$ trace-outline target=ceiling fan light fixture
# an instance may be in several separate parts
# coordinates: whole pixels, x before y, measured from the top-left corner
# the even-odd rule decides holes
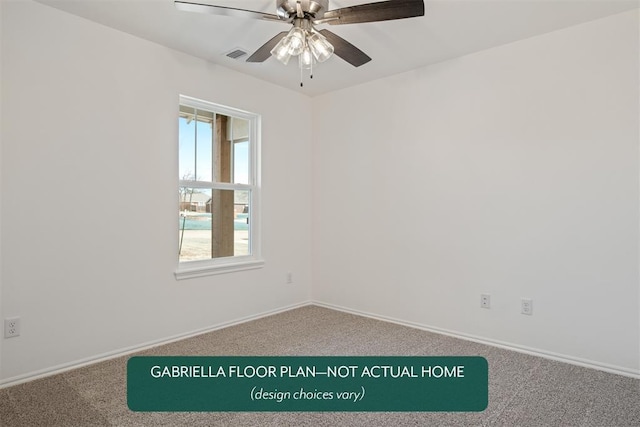
[[[295,27],[290,30],[274,47],[270,53],[279,61],[285,65],[287,65],[291,57],[298,56],[299,66],[301,70],[311,70],[314,61],[323,62],[330,58],[334,52],[334,47],[323,35],[316,31],[308,20],[304,19],[297,19]]]
[[[287,65],[291,57],[292,56],[290,52],[291,48],[291,38],[287,35],[278,42],[275,47],[271,50],[271,54],[279,61],[285,65]]]
[[[290,33],[285,37],[290,38],[290,49],[289,53],[293,56],[296,56],[301,54],[304,48],[305,44],[306,36],[305,31],[297,27],[295,27],[290,30]]]
[[[299,56],[299,66],[301,70],[311,70],[313,65],[314,60],[314,56],[313,56],[309,47],[307,45]]]
[[[314,32],[307,38],[307,42],[312,54],[319,63],[324,62],[332,56],[334,52],[334,48],[332,44],[323,36],[319,32]]]

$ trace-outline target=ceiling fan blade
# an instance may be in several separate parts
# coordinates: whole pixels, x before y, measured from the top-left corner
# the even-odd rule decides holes
[[[320,21],[333,25],[373,22],[408,18],[424,16],[425,8],[423,0],[389,0],[379,2],[364,4],[328,11],[324,15]]]
[[[352,44],[329,30],[324,29],[319,31],[334,47],[334,54],[357,68],[372,60],[369,56]]]
[[[213,14],[218,15],[254,19],[283,21],[276,15],[254,11],[221,6],[217,6],[179,0],[175,0],[174,3],[176,8],[183,11]]]
[[[286,36],[289,32],[281,32],[267,42],[257,50],[248,58],[247,58],[246,62],[263,62],[268,59],[271,55],[271,51],[280,40]]]

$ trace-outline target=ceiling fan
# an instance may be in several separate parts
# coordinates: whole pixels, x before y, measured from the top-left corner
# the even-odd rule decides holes
[[[316,30],[315,25],[325,24],[338,25],[384,21],[424,16],[424,0],[388,0],[329,10],[329,0],[276,0],[276,14],[272,14],[249,10],[200,3],[182,0],[175,0],[176,9],[187,11],[287,23],[293,25],[290,31],[284,31],[279,33],[253,53],[246,62],[264,62],[272,55],[286,66],[292,56],[297,56],[300,70],[309,70],[311,78],[314,63],[325,61],[334,54],[357,68],[372,60],[369,56],[355,46],[329,30]]]

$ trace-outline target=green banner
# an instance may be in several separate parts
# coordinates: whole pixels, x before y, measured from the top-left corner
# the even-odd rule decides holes
[[[484,357],[403,357],[392,356],[370,357],[309,357],[305,356],[215,357],[151,357],[130,357],[127,367],[127,398],[129,408],[134,411],[484,411],[488,404],[488,363]]]

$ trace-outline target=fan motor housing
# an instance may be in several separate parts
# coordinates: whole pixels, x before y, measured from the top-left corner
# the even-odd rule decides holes
[[[297,14],[297,3],[299,2],[304,13],[310,15],[316,19],[320,19],[328,9],[329,0],[276,0],[277,8],[277,14],[282,18],[289,19],[295,17]]]

